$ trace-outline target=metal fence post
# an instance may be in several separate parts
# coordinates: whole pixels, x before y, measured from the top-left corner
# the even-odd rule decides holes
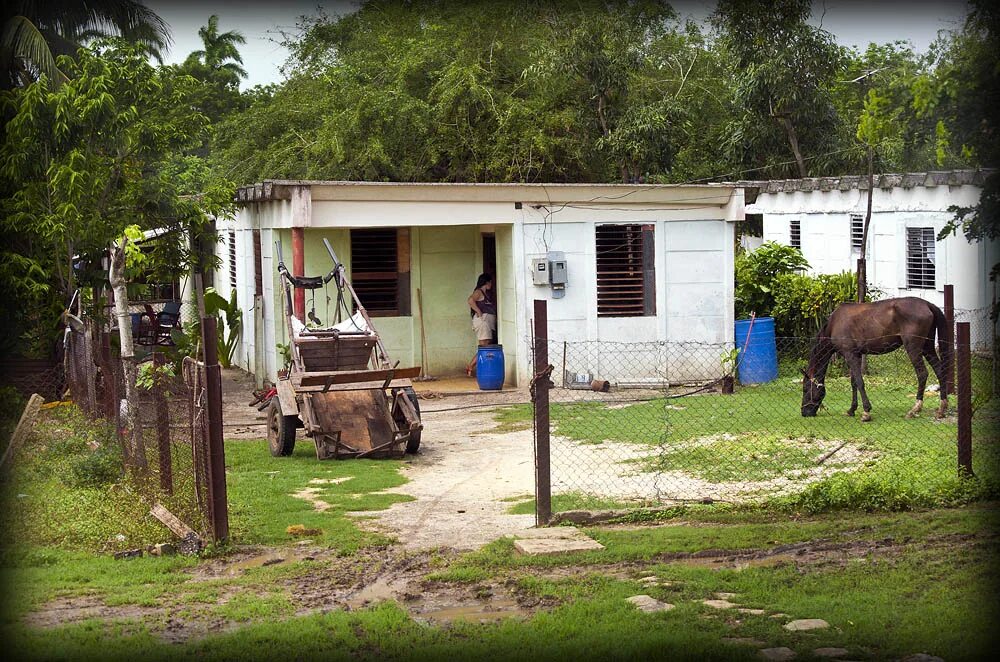
[[[946,336],[940,340],[947,344],[949,348],[948,356],[945,363],[946,384],[940,386],[946,388],[945,393],[949,395],[955,393],[955,329],[954,306],[954,288],[952,284],[946,284],[944,287],[944,312],[947,327]]]
[[[550,450],[549,372],[547,328],[547,304],[545,300],[534,300],[534,374],[531,384],[534,407],[535,427],[535,479],[536,501],[536,525],[547,525],[552,515],[551,500]]]
[[[162,352],[153,352],[154,380],[153,395],[156,420],[158,447],[159,471],[161,489],[167,494],[173,494],[172,465],[170,442],[169,413],[160,371],[167,363],[166,358]]]
[[[958,322],[957,327],[957,387],[958,409],[958,464],[960,476],[973,476],[972,457],[972,400],[970,334],[970,322]]]
[[[216,542],[223,541],[229,538],[226,480],[225,475],[225,458],[223,442],[221,368],[218,363],[217,340],[217,319],[213,316],[206,316],[201,319],[202,339],[205,355],[206,391],[208,426],[209,506],[213,537]]]

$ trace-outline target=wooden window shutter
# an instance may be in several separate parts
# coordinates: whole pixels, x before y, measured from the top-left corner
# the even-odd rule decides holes
[[[410,252],[409,229],[351,229],[351,278],[352,284],[362,304],[374,316],[410,316]]]
[[[596,250],[598,317],[611,317],[643,316],[655,314],[655,255],[653,226],[637,224],[596,225]]]
[[[254,266],[255,286],[255,296],[263,296],[262,252],[261,243],[261,235],[259,229],[254,229],[253,234]]]

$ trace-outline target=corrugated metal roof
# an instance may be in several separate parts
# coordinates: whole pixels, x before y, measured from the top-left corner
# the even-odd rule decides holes
[[[986,178],[994,173],[996,169],[964,169],[962,170],[934,171],[910,173],[888,173],[876,174],[873,179],[875,188],[886,190],[898,187],[907,189],[922,186],[926,187],[971,185],[982,186]],[[844,175],[837,177],[824,177],[771,180],[740,180],[730,184],[742,187],[758,187],[761,193],[824,191],[837,190],[846,191],[854,189],[868,190],[868,177],[863,175]]]

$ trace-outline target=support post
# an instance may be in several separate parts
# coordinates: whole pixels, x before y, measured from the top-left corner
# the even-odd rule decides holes
[[[863,256],[857,259],[857,302],[862,303],[865,301],[867,290],[866,260]]]
[[[102,331],[100,335],[101,341],[101,367],[104,378],[104,392],[103,413],[105,420],[111,422],[115,421],[118,405],[117,386],[115,378],[115,372],[112,367],[111,350],[111,339],[110,332],[106,331]]]
[[[941,339],[949,348],[948,356],[945,359],[944,371],[946,376],[946,385],[940,385],[947,390],[944,392],[949,395],[954,394],[956,386],[955,381],[955,332],[954,309],[954,288],[952,284],[946,284],[944,287],[944,313],[946,320],[946,332],[945,337]]]
[[[973,476],[972,457],[972,413],[970,331],[970,322],[959,322],[957,326],[957,384],[958,412],[958,464],[960,476]]]
[[[223,443],[222,398],[221,369],[218,363],[217,340],[217,319],[213,316],[204,316],[201,321],[202,335],[205,356],[206,390],[208,425],[209,505],[213,536],[216,542],[227,540],[229,536],[226,480],[225,475],[225,457]]]
[[[153,352],[154,379],[153,392],[157,432],[160,487],[168,495],[173,493],[171,448],[170,443],[169,412],[160,371],[167,363],[166,358],[162,352]]]
[[[304,229],[301,227],[291,227],[292,241],[292,275],[298,277],[304,276]],[[293,297],[293,313],[300,321],[305,322],[305,293],[303,289],[295,287]]]
[[[551,503],[550,450],[549,371],[547,336],[547,304],[545,300],[534,300],[534,376],[532,380],[532,390],[535,421],[535,480],[536,496],[536,525],[545,525],[549,523],[552,514]]]

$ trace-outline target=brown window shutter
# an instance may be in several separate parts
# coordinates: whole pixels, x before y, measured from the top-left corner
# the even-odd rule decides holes
[[[655,301],[656,297],[655,280],[655,257],[654,226],[649,224],[642,227],[643,273],[644,311],[645,315],[656,315]]]
[[[652,314],[655,309],[655,290],[653,226],[637,224],[613,224],[595,226],[598,301],[598,316],[615,317],[640,316]]]

